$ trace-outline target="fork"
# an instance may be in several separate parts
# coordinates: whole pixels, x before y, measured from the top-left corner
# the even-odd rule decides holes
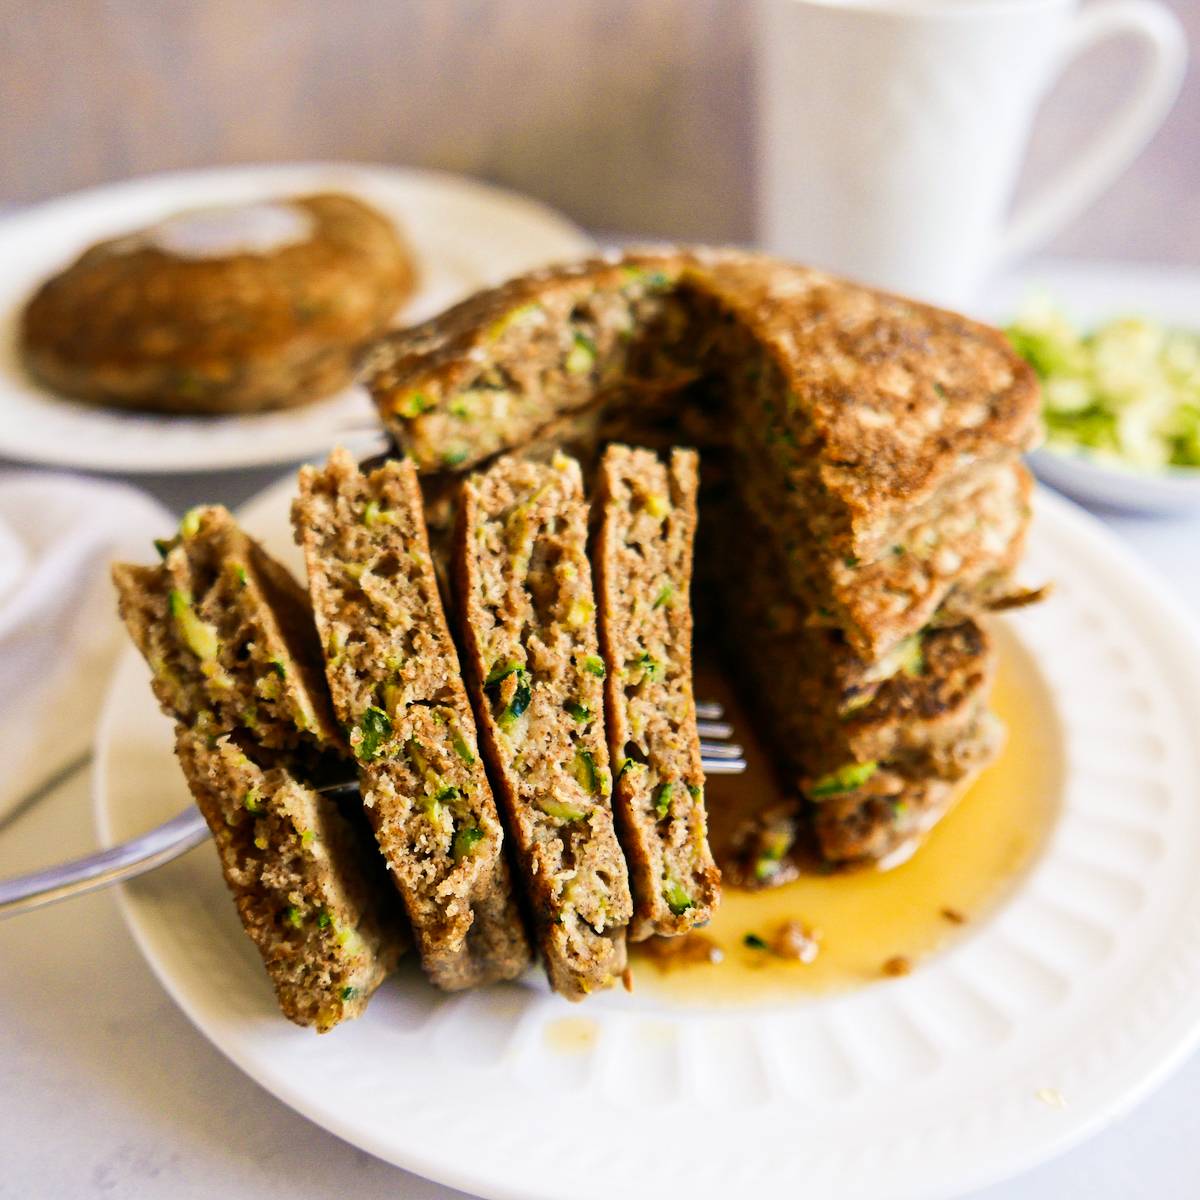
[[[100,852],[7,880],[0,880],[0,918],[16,915],[145,874],[179,857],[205,840],[209,832],[202,814],[192,805],[187,810],[147,833]],[[707,775],[740,774],[747,768],[741,746],[729,741],[734,728],[722,719],[724,712],[719,704],[697,702],[696,709],[703,768]],[[338,798],[358,796],[358,780],[341,780],[316,789],[323,795]]]

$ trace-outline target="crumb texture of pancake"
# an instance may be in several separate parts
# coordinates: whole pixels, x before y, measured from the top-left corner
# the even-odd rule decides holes
[[[530,906],[539,945],[552,988],[573,1001],[613,983],[626,968],[626,928],[633,914],[627,870],[615,830],[611,803],[612,783],[604,727],[604,664],[599,651],[591,570],[586,551],[588,514],[578,462],[560,454],[549,464],[507,457],[464,481],[460,498],[454,562],[458,614],[483,743]]]
[[[293,513],[294,534],[304,551],[317,626],[326,654],[326,672],[335,708],[358,763],[365,809],[409,917],[424,969],[434,983],[448,990],[518,976],[532,959],[502,849],[503,832],[477,744],[476,726],[445,617],[431,557],[416,469],[410,460],[392,461],[365,476],[345,449],[336,449],[323,469],[303,467]]]
[[[813,826],[822,857],[828,862],[853,864],[887,862],[897,856],[904,857],[960,797],[967,784],[997,757],[1003,744],[1004,731],[998,719],[984,709],[977,720],[959,739],[926,762],[899,759],[892,763],[868,761],[848,764],[820,779],[803,781],[804,792],[813,809]]]
[[[157,543],[163,560],[154,567],[118,564],[112,569],[124,622],[152,672],[152,685],[163,711],[176,721],[176,750],[192,793],[214,837],[223,873],[246,931],[260,951],[286,1016],[324,1031],[359,1011],[408,945],[408,933],[370,831],[356,802],[343,808],[314,791],[317,780],[346,773],[339,765],[347,750],[334,718],[321,667],[320,650],[306,593],[221,507],[191,509],[173,540]]]
[[[263,770],[228,736],[214,738],[179,725],[176,731],[176,751],[193,795],[213,834],[222,870],[246,932],[256,945],[274,985],[280,1007],[289,1020],[325,1032],[343,1020],[357,1016],[397,960],[404,945],[395,933],[399,914],[384,902],[389,895],[382,864],[369,841],[369,832],[347,820],[338,807],[293,776],[283,765]]]
[[[230,414],[293,407],[329,394],[351,382],[362,344],[382,333],[413,288],[411,255],[390,220],[353,196],[328,193],[275,201],[270,206],[242,206],[179,214],[169,222],[99,243],[34,292],[21,316],[20,349],[25,365],[38,380],[59,393],[100,405],[171,413]],[[234,229],[265,207],[300,220],[305,235],[273,247],[231,244],[227,254],[183,254],[165,234],[187,219],[212,227],[224,220]]]
[[[827,541],[830,551],[869,557],[891,544],[894,526],[968,468],[1001,452],[1025,450],[1037,438],[1037,379],[998,331],[959,315],[760,256],[720,254],[685,273],[685,283],[702,305],[730,325],[749,331],[767,358],[742,357],[744,371],[761,365],[779,378],[763,381],[749,411],[738,411],[737,427],[750,430],[765,452],[759,466],[776,471],[789,490],[817,501],[810,521],[813,534]],[[737,408],[751,396],[732,397]]]
[[[607,447],[600,466],[597,498],[599,529],[594,553],[601,644],[607,672],[606,687],[610,756],[616,772],[613,806],[629,869],[635,911],[628,936],[637,942],[652,935],[679,935],[710,920],[720,898],[720,875],[708,846],[703,774],[692,684],[692,625],[690,595],[698,481],[696,452],[677,449],[664,464],[653,451],[613,444]],[[583,722],[595,715],[582,708],[574,714]]]
[[[805,602],[808,623],[842,632],[858,654],[868,661],[885,657],[931,622],[977,615],[1003,599],[1013,589],[1012,574],[1022,555],[1029,523],[1032,476],[1016,458],[981,468],[972,475],[970,489],[933,513],[927,507],[895,535],[898,539],[872,560],[849,555],[815,556],[798,507],[783,506],[768,474],[755,472],[747,462],[738,473],[741,495],[763,530],[779,546],[793,594]]]
[[[848,760],[887,759],[951,742],[973,723],[986,701],[995,660],[990,640],[977,622],[925,629],[913,635],[882,660],[868,661],[859,658],[834,631],[804,625],[804,608],[789,597],[760,541],[758,548],[746,548],[744,561],[754,584],[727,596],[725,610],[729,616],[727,643],[730,661],[738,665],[756,702],[764,708],[785,760],[818,776]]]

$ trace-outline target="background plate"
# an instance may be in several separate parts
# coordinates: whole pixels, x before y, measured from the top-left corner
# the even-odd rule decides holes
[[[682,1194],[700,1200],[800,1189],[825,1198],[945,1197],[1016,1172],[1066,1147],[1128,1107],[1188,1051],[1200,1033],[1200,757],[1193,726],[1200,705],[1200,645],[1187,617],[1101,527],[1064,501],[1041,492],[1028,557],[1029,578],[1056,580],[1054,600],[1001,622],[1001,647],[1029,662],[1052,697],[1066,768],[1059,817],[1038,859],[1006,904],[948,951],[905,977],[832,998],[740,1008],[675,1008],[649,995],[606,995],[574,1008],[536,987],[513,985],[449,997],[435,994],[410,967],[383,986],[365,1017],[320,1038],[281,1019],[252,946],[243,936],[208,845],[124,890],[121,903],[130,929],[159,979],[199,1029],[249,1075],[297,1111],[363,1149],[428,1177],[484,1196],[528,1200],[609,1200],[615,1186],[632,1200]],[[116,672],[98,733],[95,805],[102,841],[126,837],[176,813],[188,799],[140,660],[130,650]],[[248,508],[246,526],[295,566],[287,514],[293,484],[284,480]]]
[[[537,202],[468,179],[420,170],[319,163],[228,168],[154,176],[86,191],[26,210],[0,223],[0,260],[5,267],[0,283],[0,454],[32,462],[120,472],[170,472],[223,469],[291,462],[326,451],[343,433],[377,423],[365,391],[357,387],[296,410],[247,416],[204,418],[120,412],[66,401],[37,385],[22,371],[16,352],[16,318],[25,299],[43,279],[66,266],[88,245],[190,207],[336,189],[360,196],[396,220],[414,253],[418,274],[417,292],[397,316],[403,324],[424,319],[479,288],[552,261],[577,257],[593,248],[593,243],[565,218]]]

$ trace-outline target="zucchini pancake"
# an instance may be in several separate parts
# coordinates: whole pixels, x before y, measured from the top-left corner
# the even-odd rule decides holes
[[[479,293],[424,324],[384,335],[363,355],[363,376],[395,451],[368,471],[337,450],[323,468],[303,468],[292,524],[307,561],[310,597],[218,508],[191,513],[158,568],[116,568],[122,611],[178,731],[179,757],[216,838],[224,872],[290,1017],[325,1028],[358,1012],[401,951],[408,923],[426,974],[451,990],[515,977],[538,953],[553,990],[573,1001],[627,979],[627,941],[684,935],[712,917],[725,884],[760,888],[793,879],[816,856],[819,868],[894,863],[907,856],[997,752],[1004,734],[988,703],[996,662],[986,614],[1039,598],[1014,582],[1030,519],[1031,478],[1019,458],[1038,438],[1036,377],[998,332],[964,317],[751,253],[698,249],[617,255],[535,272]],[[694,628],[740,690],[772,754],[778,786],[713,859],[691,663]],[[342,810],[313,789],[330,772],[359,775],[363,805]]]
[[[698,481],[696,452],[676,449],[665,464],[652,451],[613,444],[606,449],[600,468],[596,502],[599,530],[595,550],[601,640],[606,670],[608,734],[612,760],[617,766],[614,800],[618,831],[629,864],[635,907],[630,939],[683,933],[710,920],[719,900],[719,874],[707,841],[703,773],[692,683],[692,627],[690,595]]]
[[[419,485],[412,461],[391,462],[364,476],[346,450],[336,450],[323,470],[303,467],[293,517],[296,538],[304,550],[312,599],[333,703],[359,765],[363,803],[407,912],[426,973],[440,987],[458,989],[517,975],[529,964],[530,952],[513,897],[507,863],[501,853],[502,829],[477,747],[475,723],[444,614],[429,549]]]
[[[633,914],[626,867],[613,825],[611,773],[604,730],[604,660],[600,657],[591,571],[586,552],[588,514],[578,462],[559,454],[549,465],[509,456],[466,480],[461,493],[454,559],[457,611],[485,748],[529,898],[537,937],[552,987],[573,1000],[612,984],[626,968],[626,928]]]
[[[409,251],[386,216],[351,195],[325,193],[250,204],[227,205],[178,213],[157,224],[89,247],[72,265],[45,282],[29,300],[21,316],[20,351],[30,374],[57,392],[98,405],[180,414],[233,414],[299,406],[350,384],[362,343],[380,334],[412,291],[414,274]]]

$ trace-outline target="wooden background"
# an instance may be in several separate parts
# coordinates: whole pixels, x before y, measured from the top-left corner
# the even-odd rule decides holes
[[[0,203],[27,202],[86,185],[156,170],[233,162],[333,158],[435,166],[469,173],[540,196],[591,228],[712,241],[753,239],[752,24],[749,0],[150,0],[0,0]],[[1200,264],[1200,70],[1194,69],[1171,120],[1131,172],[1050,249],[1060,252]],[[1028,186],[1104,117],[1135,61],[1127,49],[1100,50],[1051,98],[1038,129],[1026,176]],[[1200,58],[1200,0],[1169,0],[1188,26],[1194,52]]]

